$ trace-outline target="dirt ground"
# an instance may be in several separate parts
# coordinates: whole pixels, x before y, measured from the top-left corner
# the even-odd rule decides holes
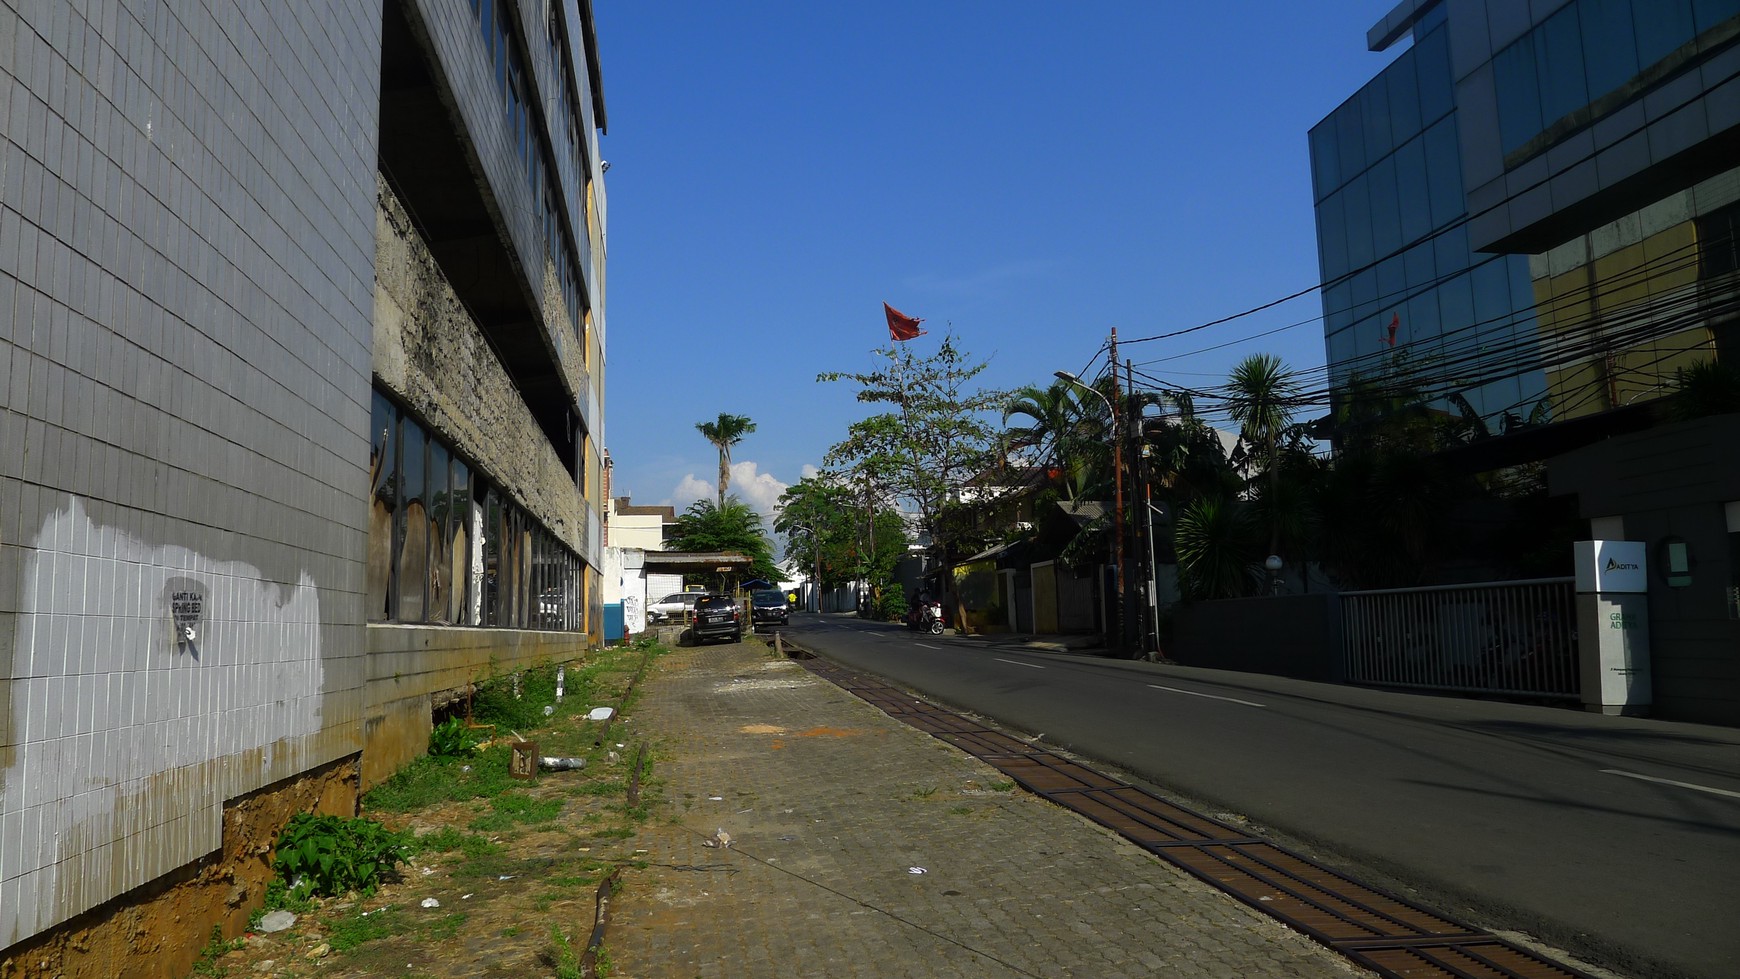
[[[646,746],[647,786],[656,784],[657,745],[634,726],[632,698],[599,744],[599,725],[584,718],[588,704],[566,704],[544,729],[513,732],[538,742],[541,756],[586,756],[588,765],[581,771],[544,771],[492,797],[440,803],[406,812],[381,811],[365,802],[363,814],[393,829],[410,829],[422,839],[462,840],[462,846],[441,850],[423,849],[372,895],[325,900],[284,931],[268,934],[257,931],[208,948],[191,975],[223,977],[319,977],[325,979],[390,976],[418,979],[575,977],[593,926],[599,884],[612,868],[636,864],[636,828],[658,815],[628,807],[627,793],[637,751]],[[621,653],[617,670],[599,678],[593,701],[615,706],[644,654]],[[507,736],[492,751],[506,753]]]

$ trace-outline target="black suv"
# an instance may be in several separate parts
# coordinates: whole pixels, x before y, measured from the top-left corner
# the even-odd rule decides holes
[[[694,640],[698,642],[723,638],[732,641],[741,641],[744,629],[741,609],[733,598],[725,595],[707,594],[700,597],[695,605],[693,623],[691,627]]]
[[[787,625],[789,620],[789,608],[786,596],[778,590],[758,590],[753,593],[751,600],[753,625],[758,628],[764,625]]]

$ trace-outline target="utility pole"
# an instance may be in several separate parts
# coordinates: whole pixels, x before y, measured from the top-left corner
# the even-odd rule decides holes
[[[1124,446],[1120,416],[1123,412],[1118,383],[1117,331],[1115,325],[1111,330],[1109,350],[1111,389],[1110,401],[1113,449],[1114,477],[1114,529],[1115,541],[1116,615],[1114,648],[1121,650],[1126,645],[1127,587],[1123,493]]]

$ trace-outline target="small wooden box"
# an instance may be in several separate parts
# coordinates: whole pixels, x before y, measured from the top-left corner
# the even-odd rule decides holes
[[[527,780],[537,775],[540,757],[538,743],[521,741],[511,744],[510,776]]]

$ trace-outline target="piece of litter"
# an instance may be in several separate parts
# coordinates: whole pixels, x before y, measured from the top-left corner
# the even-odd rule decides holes
[[[385,905],[380,908],[375,909],[372,911],[361,912],[360,917],[366,917],[370,915],[384,911],[393,906],[391,905]]]
[[[1272,897],[1268,896],[1259,896],[1259,901],[1265,902],[1272,901]]]
[[[588,713],[587,718],[593,721],[600,721],[607,720],[614,716],[614,708],[608,707],[599,707],[593,709]]]
[[[908,873],[914,875],[921,875],[927,873],[926,868],[918,866],[913,866],[908,868]]]
[[[543,708],[543,713],[545,717],[549,717],[553,715],[555,708],[548,705]]]
[[[709,799],[711,801],[722,801],[723,796],[710,796]]]
[[[436,872],[434,867],[428,866],[420,868],[420,873],[424,876],[428,876],[433,874]]]
[[[496,878],[500,881],[505,881],[515,879],[518,875],[501,875]]]
[[[739,809],[738,814],[746,814],[754,811],[752,809],[745,809],[740,811]]]
[[[421,903],[421,907],[426,908],[437,908],[441,905],[437,898],[424,898]]]
[[[462,900],[469,900],[473,895],[471,892],[466,894],[462,895]]]
[[[262,932],[273,933],[286,930],[295,925],[297,918],[293,913],[283,910],[275,910],[264,915],[260,920],[259,927]]]

